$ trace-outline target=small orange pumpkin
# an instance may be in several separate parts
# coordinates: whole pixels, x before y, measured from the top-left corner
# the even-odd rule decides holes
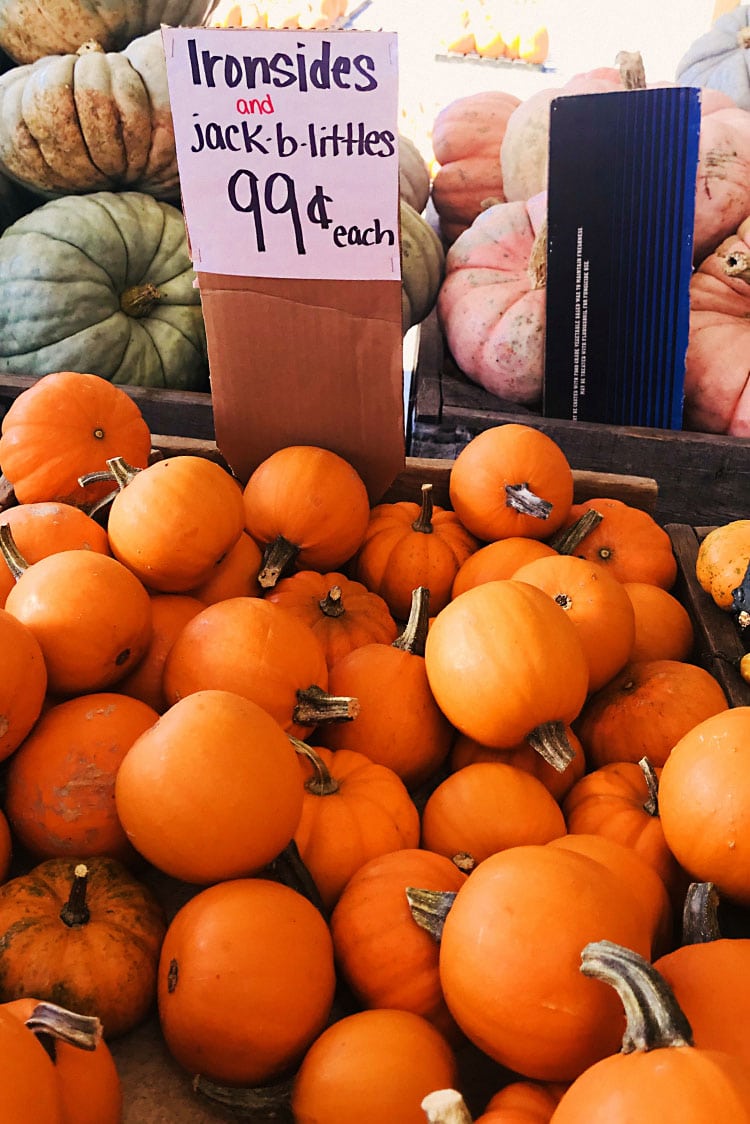
[[[370,643],[390,643],[396,639],[398,627],[384,599],[361,583],[337,572],[323,574],[312,570],[300,570],[289,577],[281,579],[266,595],[266,600],[273,602],[295,615],[311,628],[322,644],[329,668],[354,648]]]
[[[687,884],[687,877],[666,843],[659,813],[658,788],[661,769],[655,769],[644,759],[640,762],[612,762],[591,771],[577,781],[564,798],[562,806],[569,833],[600,834],[631,847],[656,870],[667,888],[674,905],[681,907]]]
[[[244,514],[241,489],[237,481],[220,465],[204,457],[182,454],[163,459],[142,470],[134,470],[120,458],[110,461],[110,471],[119,489],[109,508],[107,527],[112,553],[138,576],[149,589],[164,592],[186,592],[208,580],[215,568],[237,542],[243,530]]]
[[[204,603],[193,596],[185,594],[152,593],[151,598],[152,626],[151,638],[145,653],[134,669],[116,684],[117,692],[142,701],[159,714],[168,708],[168,704],[164,691],[163,679],[166,660],[173,643],[186,624],[203,609]]]
[[[96,1016],[82,1016],[51,1003],[40,1003],[37,999],[29,997],[4,1003],[3,1009],[18,1018],[42,1043],[52,1058],[62,1107],[64,1124],[120,1124],[123,1112],[123,1088],[113,1056],[101,1033],[101,1022]]]
[[[216,565],[207,579],[198,586],[189,591],[191,596],[208,605],[217,601],[239,596],[262,596],[262,591],[258,583],[258,575],[262,565],[262,553],[258,545],[244,529],[236,543]]]
[[[750,729],[750,706],[741,706],[727,709],[693,725],[675,744],[664,765],[659,786],[661,819],[666,841],[677,859],[694,880],[713,882],[722,896],[744,905],[750,904],[750,785],[744,766]]]
[[[439,944],[426,930],[415,924],[407,897],[408,888],[457,892],[467,876],[450,859],[422,848],[404,848],[372,858],[363,864],[347,883],[332,912],[330,922],[337,965],[345,981],[363,1006],[409,1010],[426,1018],[452,1041],[457,1039],[457,1027],[445,1004],[439,977]]]
[[[373,858],[405,847],[416,847],[419,841],[420,824],[418,811],[401,779],[390,769],[350,750],[331,751],[319,745],[314,748],[294,740],[305,782],[301,815],[293,836],[301,857],[319,890],[323,904],[328,911],[332,909],[348,881],[364,863]]]
[[[474,762],[488,761],[509,764],[530,773],[544,784],[559,803],[565,795],[586,770],[586,762],[580,741],[571,728],[567,727],[565,731],[566,739],[573,751],[573,758],[561,772],[547,761],[529,742],[525,740],[507,750],[486,746],[462,734],[458,734],[453,744],[449,758],[450,768],[454,771]]]
[[[568,516],[573,500],[573,476],[571,466],[561,448],[548,436],[541,431],[520,423],[508,423],[486,429],[473,438],[459,453],[451,468],[449,488],[452,505],[462,523],[476,537],[487,542],[512,536],[546,539],[561,527]]]
[[[663,766],[676,742],[702,720],[727,709],[727,700],[718,682],[702,667],[677,660],[650,660],[630,663],[599,691],[590,696],[573,726],[582,743],[589,768],[593,769],[614,761],[637,762],[645,756],[656,768]]]
[[[0,466],[5,477],[12,484],[18,502],[58,501],[84,506],[93,503],[112,491],[111,481],[81,486],[79,476],[105,470],[107,459],[120,456],[135,467],[143,468],[148,464],[151,451],[151,434],[139,408],[123,388],[95,374],[60,371],[42,376],[17,397],[4,416],[0,441]]]
[[[302,776],[291,745],[278,723],[256,703],[230,691],[206,690],[192,693],[171,707],[131,745],[119,767],[115,784],[116,811],[130,844],[157,868],[188,883],[201,884],[257,873],[289,844],[300,818],[303,796]]]
[[[430,599],[426,588],[420,586],[413,594],[411,613],[403,631],[392,644],[367,644],[355,649],[334,664],[329,676],[329,689],[334,696],[357,698],[358,712],[353,721],[331,724],[325,732],[326,745],[333,750],[347,749],[363,754],[372,760],[393,770],[410,790],[417,788],[435,774],[447,757],[454,734],[453,726],[438,705],[429,684],[424,656]]]
[[[578,632],[589,667],[589,694],[601,688],[627,663],[635,638],[635,616],[632,604],[622,584],[596,564],[580,558],[563,555],[550,557],[537,559],[521,566],[513,576],[515,580],[528,582],[547,593],[566,612]]]
[[[565,1092],[552,1117],[552,1124],[580,1124],[581,1119],[606,1119],[608,1124],[657,1124],[675,1115],[674,1108],[679,1105],[679,1118],[689,1124],[710,1120],[734,1121],[740,1124],[750,1121],[750,1068],[745,1059],[716,1050],[703,1049],[694,1044],[692,1029],[662,976],[640,953],[606,940],[598,940],[582,948],[581,971],[594,982],[605,982],[619,993],[627,1018],[621,1050],[601,1059],[578,1077]]]
[[[40,715],[46,696],[48,677],[43,651],[35,632],[10,612],[0,608],[0,760],[5,760],[15,751],[29,733]]]
[[[32,1121],[36,1124],[65,1124],[58,1082],[53,1063],[42,1045],[36,1038],[12,1012],[0,1005],[0,1079],[5,1087],[3,1095],[3,1115],[8,1124],[21,1124]]]
[[[447,1004],[463,1032],[485,1053],[520,1076],[541,1080],[568,1081],[617,1047],[622,1033],[622,1013],[614,995],[594,986],[578,970],[580,951],[590,938],[606,936],[649,956],[653,934],[619,874],[599,861],[552,844],[510,847],[479,863],[460,888],[446,916],[440,944],[440,976]]]
[[[692,653],[695,639],[692,621],[686,608],[674,595],[654,584],[645,582],[624,582],[623,586],[631,600],[635,616],[635,638],[629,661],[661,659],[682,660],[687,661]]]
[[[421,846],[450,858],[460,854],[470,855],[476,863],[508,847],[532,843],[545,843],[567,831],[561,807],[540,780],[513,765],[494,762],[477,762],[452,773],[435,788],[426,801],[422,814]]]
[[[447,605],[435,619],[426,637],[425,658],[428,681],[438,704],[456,729],[489,746],[507,748],[529,738],[540,744],[546,739],[559,752],[561,769],[574,756],[564,737],[564,728],[579,714],[588,690],[589,666],[576,627],[547,594],[529,584],[511,579],[484,583],[466,591]]]
[[[304,445],[282,447],[267,458],[254,470],[243,490],[245,527],[264,552],[264,564],[258,577],[262,589],[271,588],[289,567],[337,571],[355,554],[363,539],[370,515],[369,497],[364,482],[353,466],[342,457],[328,449]]]
[[[511,536],[484,545],[469,556],[459,569],[454,580],[451,594],[452,599],[473,586],[492,580],[503,580],[512,578],[517,570],[526,563],[542,557],[554,557],[558,554],[552,547],[540,540],[518,536]]]
[[[460,567],[479,545],[475,537],[467,531],[453,510],[433,505],[430,484],[423,484],[421,505],[407,500],[380,504],[372,510],[367,530],[356,559],[356,575],[361,582],[384,598],[394,616],[404,621],[409,615],[413,590],[421,586],[429,589],[431,610],[434,615],[450,600],[453,582]]]
[[[588,500],[572,506],[563,529],[567,529],[591,509],[603,517],[580,541],[570,552],[606,567],[611,574],[621,582],[647,581],[668,590],[673,587],[677,574],[677,564],[669,535],[649,513],[617,499],[602,497]]]
[[[369,1009],[345,1016],[326,1028],[309,1048],[296,1075],[292,1092],[292,1109],[297,1122],[324,1121],[328,1124],[350,1124],[354,1118],[360,1124],[423,1124],[422,1100],[434,1089],[455,1086],[458,1076],[457,1061],[452,1049],[433,1025],[414,1012],[392,1009]]]
[[[116,558],[88,550],[68,550],[49,555],[30,565],[16,552],[7,526],[0,526],[0,536],[6,560],[12,557],[17,573],[16,583],[6,598],[6,610],[24,624],[35,636],[43,653],[50,693],[71,695],[107,689],[128,673],[145,654],[152,632],[151,603],[146,589],[134,574]]]
[[[30,564],[56,551],[71,549],[88,549],[107,554],[111,553],[106,530],[83,510],[71,504],[38,501],[34,503],[16,504],[2,512],[1,521],[10,527],[13,539],[21,555]],[[15,580],[10,567],[0,565],[0,604],[3,604]]]
[[[114,795],[115,776],[124,757],[135,740],[159,718],[155,710],[139,700],[111,692],[82,695],[48,707],[32,731],[8,763],[5,809],[13,831],[19,842],[37,859],[64,856],[86,859],[94,855],[110,855],[126,862],[134,857],[115,810]]]
[[[278,605],[257,597],[239,597],[219,601],[206,607],[187,622],[174,641],[165,661],[163,683],[166,700],[172,704],[195,692],[207,689],[229,691],[246,697],[265,709],[288,733],[304,739],[324,716],[315,709],[315,699],[325,694],[329,681],[329,672],[323,647],[309,626]],[[312,695],[311,712],[304,705]],[[348,705],[343,705],[343,714],[348,714]]]
[[[315,907],[301,894],[284,885],[262,878],[226,880],[199,892],[177,911],[163,939],[158,972],[158,1006],[161,1029],[169,1051],[183,1069],[223,1085],[252,1086],[266,1083],[290,1069],[325,1026],[334,997],[335,977],[332,943],[328,925]]]
[[[83,864],[67,858],[49,859],[0,886],[0,1002],[31,996],[60,1003],[71,1010],[100,1017],[105,1037],[114,1037],[135,1027],[146,1018],[155,995],[157,961],[166,926],[163,910],[150,890],[114,859],[97,855]]]

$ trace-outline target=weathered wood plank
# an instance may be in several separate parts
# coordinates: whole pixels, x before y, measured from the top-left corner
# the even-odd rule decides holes
[[[746,649],[740,632],[733,617],[719,609],[700,585],[694,572],[700,542],[710,528],[696,528],[682,524],[667,524],[666,529],[670,536],[678,565],[678,577],[673,592],[686,607],[693,623],[695,635],[694,659],[718,680],[732,706],[750,706],[750,686],[741,677],[737,666]]]

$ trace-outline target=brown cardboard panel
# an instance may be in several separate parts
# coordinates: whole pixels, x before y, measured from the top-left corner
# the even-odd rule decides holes
[[[400,281],[347,281],[253,278],[203,273],[198,275],[207,333],[216,444],[239,479],[244,482],[259,463],[278,448],[292,444],[311,444],[329,448],[349,460],[362,475],[373,501],[377,501],[405,465]]]

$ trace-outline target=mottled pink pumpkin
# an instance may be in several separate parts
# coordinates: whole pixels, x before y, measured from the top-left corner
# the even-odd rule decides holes
[[[529,200],[497,204],[481,212],[468,229],[453,243],[446,257],[446,275],[438,297],[438,317],[453,358],[466,375],[492,393],[511,402],[529,405],[540,401],[544,368],[545,299],[545,271],[532,262],[535,240],[546,221],[546,191]]]
[[[741,223],[735,235],[726,239],[702,263],[692,276],[690,287],[691,315],[685,379],[685,426],[691,429],[743,437],[750,437],[750,263],[750,217]]]

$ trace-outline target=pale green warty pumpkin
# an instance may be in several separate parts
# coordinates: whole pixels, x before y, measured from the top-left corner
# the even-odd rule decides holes
[[[41,205],[8,227],[0,238],[0,372],[39,377],[56,370],[93,372],[117,383],[191,390],[208,389],[208,372],[205,332],[199,293],[193,285],[194,278],[182,213],[174,206],[139,192],[99,192],[81,196],[68,195]]]
[[[47,197],[102,190],[144,191],[161,198],[178,199],[179,182],[164,50],[160,29],[132,41],[122,52],[105,51],[95,40],[85,44],[74,54],[45,56],[31,64],[16,66],[0,77],[0,170],[32,191]]]

